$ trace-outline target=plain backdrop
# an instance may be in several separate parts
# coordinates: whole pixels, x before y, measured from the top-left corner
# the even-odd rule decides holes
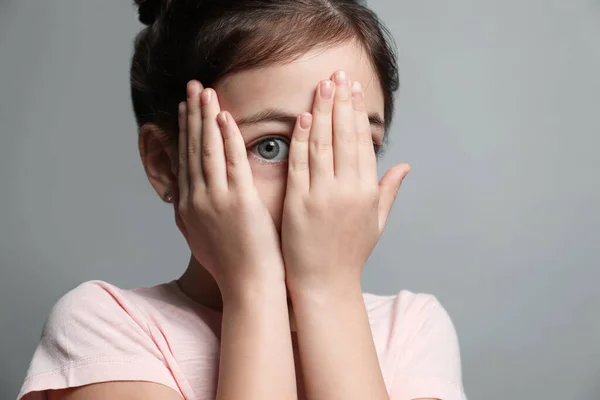
[[[600,2],[593,0],[423,0],[417,1],[373,0],[369,3],[380,15],[396,38],[402,82],[389,148],[379,171],[405,160],[414,166],[402,189],[386,230],[364,273],[364,291],[390,295],[404,289],[435,294],[453,318],[461,343],[465,388],[470,399],[600,399],[600,227]],[[172,219],[171,209],[160,201],[149,186],[138,155],[136,129],[129,99],[128,70],[134,36],[141,28],[131,1],[53,0],[3,0],[0,8],[0,399],[15,399],[49,310],[64,293],[86,280],[101,279],[125,288],[152,285],[178,278],[188,261],[188,250]]]

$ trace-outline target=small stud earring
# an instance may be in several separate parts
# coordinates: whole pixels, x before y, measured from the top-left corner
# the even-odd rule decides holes
[[[164,200],[169,203],[173,201],[173,196],[171,192],[170,191],[166,191],[164,195]]]

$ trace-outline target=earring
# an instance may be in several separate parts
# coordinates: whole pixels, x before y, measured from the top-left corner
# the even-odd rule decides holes
[[[170,191],[166,191],[164,195],[164,200],[169,203],[173,201],[173,196],[171,192]]]

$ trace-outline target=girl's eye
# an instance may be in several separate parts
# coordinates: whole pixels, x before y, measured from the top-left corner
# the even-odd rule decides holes
[[[263,139],[254,145],[252,147],[250,151],[253,155],[265,163],[279,163],[287,161],[289,153],[289,140],[283,137],[272,136]],[[378,158],[382,157],[384,152],[383,146],[373,141],[374,150],[377,157]]]
[[[273,136],[262,139],[251,148],[251,152],[258,158],[263,160],[267,163],[279,163],[287,161],[289,152],[289,142],[286,138]]]
[[[374,141],[373,140],[373,145],[376,157],[378,159],[383,156],[384,152],[385,152],[383,146],[379,144],[378,144]]]

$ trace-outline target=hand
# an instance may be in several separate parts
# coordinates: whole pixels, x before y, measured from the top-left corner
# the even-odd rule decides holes
[[[298,124],[293,133],[289,157],[288,182],[282,220],[282,249],[286,267],[286,280],[290,292],[306,287],[344,290],[349,285],[359,287],[363,267],[380,237],[402,181],[411,168],[404,163],[388,171],[378,185],[377,178],[376,156],[374,151],[371,129],[365,104],[362,88],[356,84],[351,87],[346,73],[336,73],[335,84],[331,81],[321,81],[314,100],[312,122],[310,113],[300,117],[306,119],[304,128]]]
[[[199,82],[193,81],[188,84],[188,102],[181,103],[179,109],[179,157],[177,205],[177,224],[185,237],[195,258],[213,275],[223,295],[241,290],[245,285],[277,280],[284,284],[284,271],[279,236],[270,214],[260,198],[254,185],[244,141],[235,122],[229,113],[221,112],[216,92],[212,89],[203,89]]]

